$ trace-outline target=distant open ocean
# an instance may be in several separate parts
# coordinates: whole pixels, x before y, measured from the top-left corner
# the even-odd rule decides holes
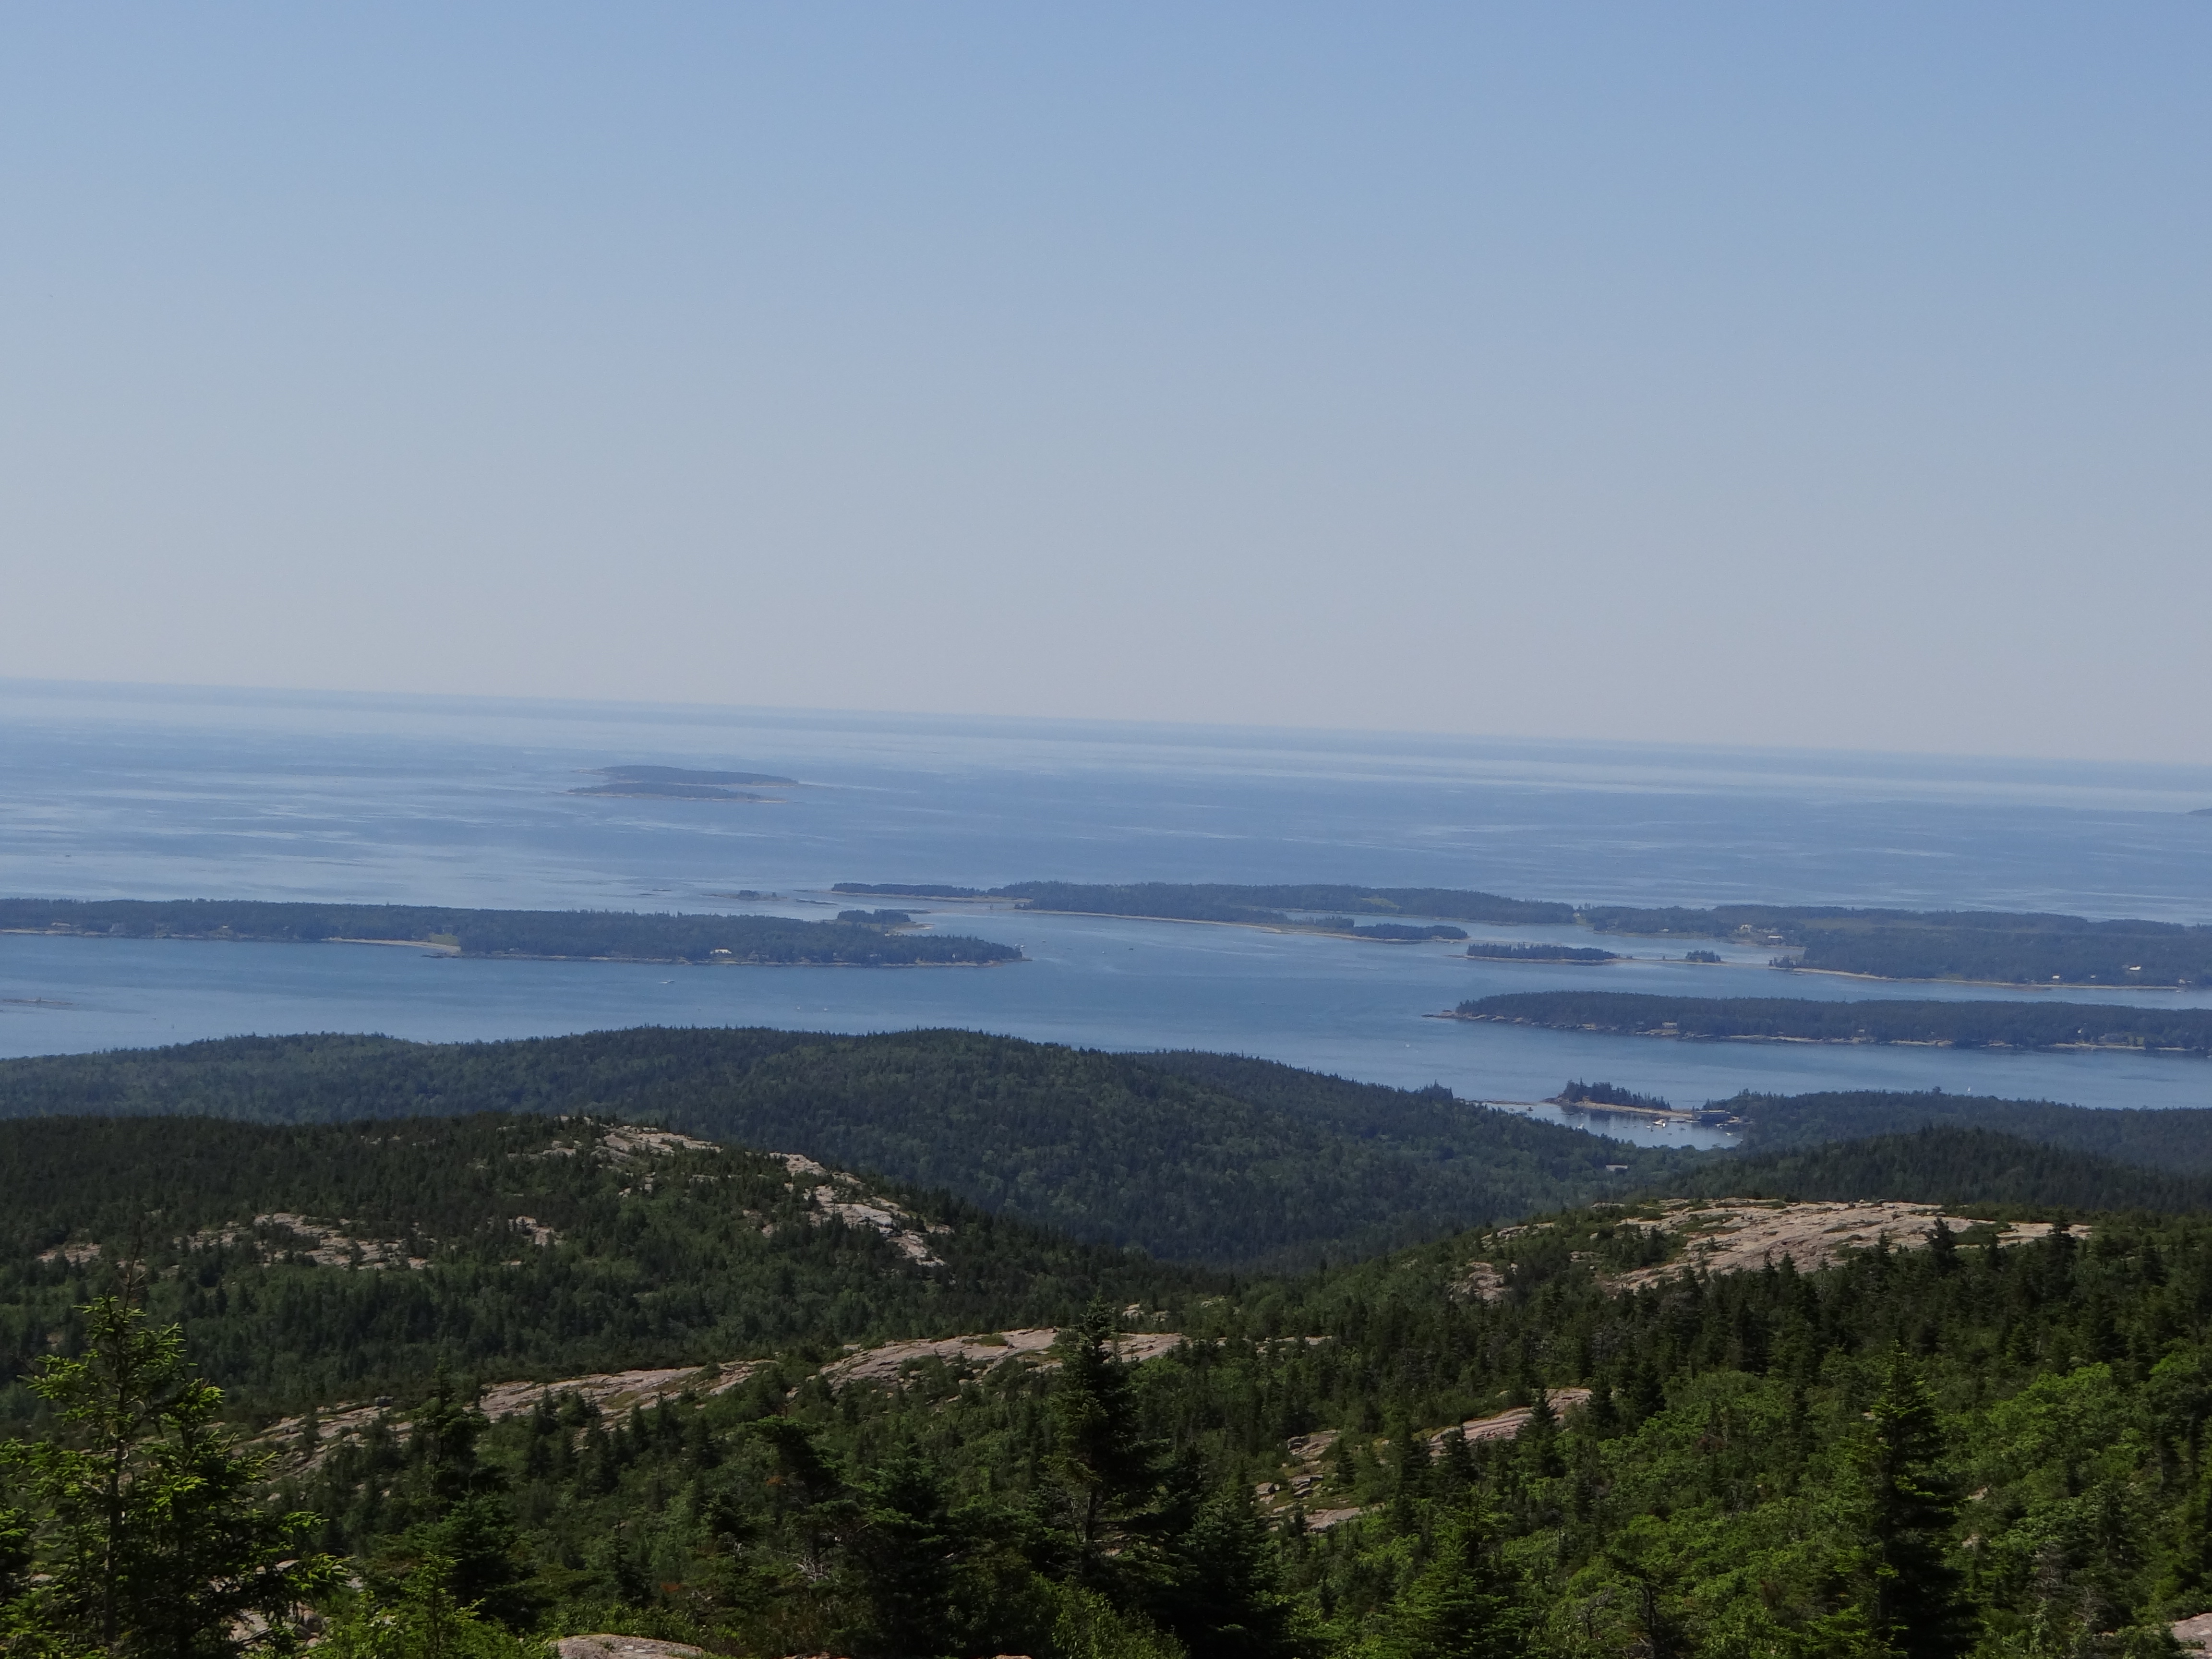
[[[834,881],[1333,881],[1468,887],[1567,902],[1774,902],[2036,909],[2212,922],[2212,769],[1530,742],[1415,736],[526,702],[118,688],[0,681],[0,894],[43,896],[301,898],[461,905],[834,914]],[[1839,998],[2008,994],[1772,974],[1755,955],[1714,969],[1656,960],[1680,943],[1602,941],[1652,958],[1603,969],[1469,963],[1449,945],[1393,946],[1226,927],[957,910],[932,915],[937,926],[1021,944],[1033,961],[992,969],[860,970],[453,961],[394,948],[0,938],[0,1054],[143,1046],[243,1032],[369,1031],[446,1042],[643,1024],[762,1024],[848,1031],[954,1025],[1120,1050],[1185,1046],[1249,1053],[1394,1085],[1445,1084],[1467,1098],[1538,1101],[1572,1078],[1610,1080],[1692,1106],[1743,1089],[1929,1088],[2118,1106],[2212,1105],[2212,1062],[2167,1056],[2028,1055],[1902,1048],[1678,1043],[1427,1019],[1468,995],[1556,987]],[[775,805],[577,797],[592,767],[645,763],[763,771],[800,779]]]

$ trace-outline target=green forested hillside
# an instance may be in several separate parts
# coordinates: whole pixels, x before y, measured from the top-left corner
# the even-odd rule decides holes
[[[1740,1195],[1844,1200],[1872,1199],[2085,1210],[2130,1209],[2185,1212],[2212,1211],[2212,1174],[2175,1174],[1983,1128],[1953,1125],[1727,1158],[1675,1178],[1668,1190],[1716,1196]]]
[[[2169,1174],[2212,1175],[2212,1109],[2090,1109],[2048,1102],[2009,1100],[1930,1091],[1830,1091],[1790,1097],[1740,1095],[1721,1103],[1742,1121],[1742,1150],[1755,1153],[1913,1130],[1929,1125],[1980,1128]]]
[[[821,1345],[1065,1321],[1097,1293],[1176,1307],[1218,1285],[1206,1276],[1071,1241],[944,1196],[876,1182],[855,1190],[740,1149],[653,1139],[605,1121],[483,1115],[333,1126],[268,1127],[201,1119],[40,1119],[0,1124],[0,1380],[14,1380],[124,1261],[143,1260],[154,1313],[187,1322],[202,1365],[246,1403],[285,1409],[405,1388],[443,1362],[495,1379],[745,1358]],[[905,1222],[895,1237],[823,1206],[862,1200]]]
[[[1584,1178],[1594,1149],[1589,1137],[1507,1113],[1472,1113],[1441,1084],[1414,1091],[1363,1083],[1267,1060],[1197,1051],[1171,1051],[1132,1056],[1143,1067],[1167,1072],[1345,1137],[1381,1146],[1425,1162],[1448,1164],[1477,1158],[1492,1178],[1534,1190],[1547,1182],[1574,1182]],[[1595,1148],[1611,1161],[1627,1163],[1642,1179],[1666,1178],[1680,1164],[1680,1156],[1637,1149],[1634,1156],[1609,1139]]]
[[[268,1122],[321,1123],[394,1115],[585,1112],[665,1125],[714,1139],[804,1152],[833,1164],[950,1193],[997,1212],[1112,1246],[1136,1245],[1164,1260],[1285,1269],[1369,1254],[1460,1227],[1680,1180],[1707,1155],[1643,1148],[1462,1103],[1441,1088],[1413,1091],[1352,1082],[1263,1060],[1199,1053],[1117,1056],[961,1032],[914,1032],[861,1038],[777,1031],[640,1030],[497,1043],[428,1046],[369,1036],[231,1039],[164,1049],[0,1061],[0,1115],[196,1113]],[[2154,1177],[2212,1174],[2212,1110],[2106,1110],[1953,1095],[1861,1092],[1731,1099],[1749,1154],[1943,1126],[1981,1128],[2136,1166]],[[2152,1178],[2134,1194],[2088,1201],[2156,1206],[2178,1203],[2177,1188]]]
[[[197,1119],[33,1120],[0,1126],[0,1316],[9,1365],[78,1352],[85,1327],[70,1310],[143,1255],[148,1299],[253,1425],[278,1407],[320,1406],[273,1439],[276,1504],[319,1516],[289,1550],[337,1554],[315,1583],[337,1659],[522,1658],[522,1635],[623,1630],[745,1656],[1393,1658],[1680,1656],[2127,1655],[2164,1653],[2162,1621],[2212,1605],[2212,1219],[2081,1212],[2094,1194],[2046,1150],[1965,1131],[1708,1165],[1690,1184],[1717,1195],[1917,1184],[1952,1212],[2069,1221],[2038,1237],[1967,1224],[1838,1247],[1825,1214],[1808,1221],[1808,1256],[1717,1272],[1684,1251],[1714,1220],[1696,1203],[1589,1204],[1297,1277],[1233,1282],[1083,1246],[905,1190],[863,1192],[802,1168],[595,1120],[488,1115],[284,1127]],[[23,1651],[72,1568],[35,1484],[0,1485],[27,1540],[0,1560],[0,1612]],[[1237,1083],[1250,1097],[1355,1121],[1361,1087],[1219,1056],[1157,1056],[1153,1076]],[[770,1362],[726,1389],[604,1412],[588,1370],[749,1357]],[[841,1342],[1060,1324],[1050,1352],[980,1343],[857,1370]],[[497,1421],[471,1409],[484,1383],[521,1374],[579,1381]],[[1410,1138],[1431,1103],[1417,1095],[1367,1108]],[[2142,1175],[2071,1161],[2135,1205]],[[75,1432],[7,1395],[30,1438]],[[1141,1363],[1115,1358],[1116,1323],[1149,1334]]]
[[[504,1518],[493,1604],[556,1630],[610,1626],[709,1642],[728,1653],[1420,1655],[1634,1656],[2159,1653],[2161,1620],[2212,1604],[2204,1494],[2212,1470],[2212,1235],[2203,1223],[2095,1218],[2080,1232],[2006,1248],[1967,1231],[1918,1250],[1873,1249],[1817,1273],[1788,1267],[1608,1289],[1607,1276],[1650,1261],[1634,1211],[1581,1212],[1201,1305],[1175,1354],[1128,1368],[1077,1345],[1064,1368],[921,1364],[895,1387],[830,1386],[789,1370],[716,1401],[604,1420],[578,1401],[485,1431],[468,1455],[476,1538]],[[410,1528],[457,1528],[435,1443],[404,1427],[327,1458],[296,1496],[329,1518],[325,1543],[400,1567]],[[1518,1435],[1487,1439],[1449,1429],[1533,1403]]]
[[[979,965],[1020,959],[1019,949],[959,934],[890,934],[875,927],[842,921],[806,921],[774,916],[470,909],[431,907],[195,900],[163,902],[0,899],[0,930],[85,936],[293,943],[353,940],[421,943],[449,948],[461,955],[795,965],[888,966]]]
[[[1457,1103],[1241,1061],[1213,1077],[1184,1073],[1199,1062],[1128,1058],[951,1030],[851,1037],[760,1030],[648,1029],[496,1043],[432,1046],[361,1037],[232,1039],[157,1050],[0,1061],[0,1115],[195,1112],[268,1121],[329,1122],[359,1117],[484,1111],[589,1112],[663,1124],[717,1139],[805,1152],[842,1168],[880,1172],[1097,1243],[1139,1246],[1162,1258],[1226,1265],[1296,1265],[1389,1248],[1484,1220],[1591,1199],[1662,1177],[1683,1158]]]

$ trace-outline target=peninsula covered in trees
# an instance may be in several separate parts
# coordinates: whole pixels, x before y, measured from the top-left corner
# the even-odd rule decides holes
[[[2212,1010],[2024,1000],[1870,1000],[1843,1002],[1790,998],[1699,998],[1572,990],[1500,994],[1463,1001],[1453,1012],[1457,1018],[1570,1030],[1686,1039],[1936,1045],[1959,1048],[2107,1048],[2212,1054]]]
[[[416,945],[465,957],[575,958],[669,963],[845,966],[981,965],[1022,959],[1019,948],[967,936],[896,932],[874,922],[801,921],[770,916],[579,911],[537,911],[216,900],[99,901],[0,899],[0,931],[103,938],[160,938],[270,943],[361,942]]]

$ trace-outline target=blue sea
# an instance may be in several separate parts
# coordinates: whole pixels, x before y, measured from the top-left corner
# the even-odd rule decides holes
[[[835,914],[835,881],[1339,881],[1468,887],[1571,902],[1770,902],[2021,908],[2212,922],[2212,769],[696,708],[0,683],[0,893],[41,896],[302,898],[462,905]],[[1679,943],[1604,941],[1640,959],[1603,968],[1470,963],[1451,945],[1387,945],[1250,929],[956,908],[933,911],[932,925],[1022,945],[1029,962],[982,969],[724,969],[451,960],[396,947],[0,938],[0,1054],[129,1048],[247,1032],[365,1031],[455,1042],[641,1024],[763,1024],[851,1032],[952,1025],[1113,1049],[1199,1048],[1248,1053],[1392,1085],[1443,1083],[1467,1099],[1537,1103],[1572,1078],[1611,1080],[1687,1106],[1750,1089],[1923,1088],[2117,1106],[2212,1105],[2212,1062],[2175,1057],[1672,1042],[1472,1024],[1432,1018],[1468,995],[1555,987],[1830,997],[2013,995],[1984,988],[1898,987],[1771,971],[1756,952],[1711,969],[1663,960]],[[758,770],[799,779],[757,804],[585,797],[594,769],[629,763]],[[1695,1130],[1637,1128],[1638,1139],[1710,1139]],[[2206,994],[2133,993],[2205,1006]]]

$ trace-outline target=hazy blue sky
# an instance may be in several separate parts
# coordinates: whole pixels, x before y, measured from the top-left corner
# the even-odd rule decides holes
[[[0,7],[0,542],[6,674],[2212,760],[2212,8],[2192,4],[1291,5],[38,5]]]

